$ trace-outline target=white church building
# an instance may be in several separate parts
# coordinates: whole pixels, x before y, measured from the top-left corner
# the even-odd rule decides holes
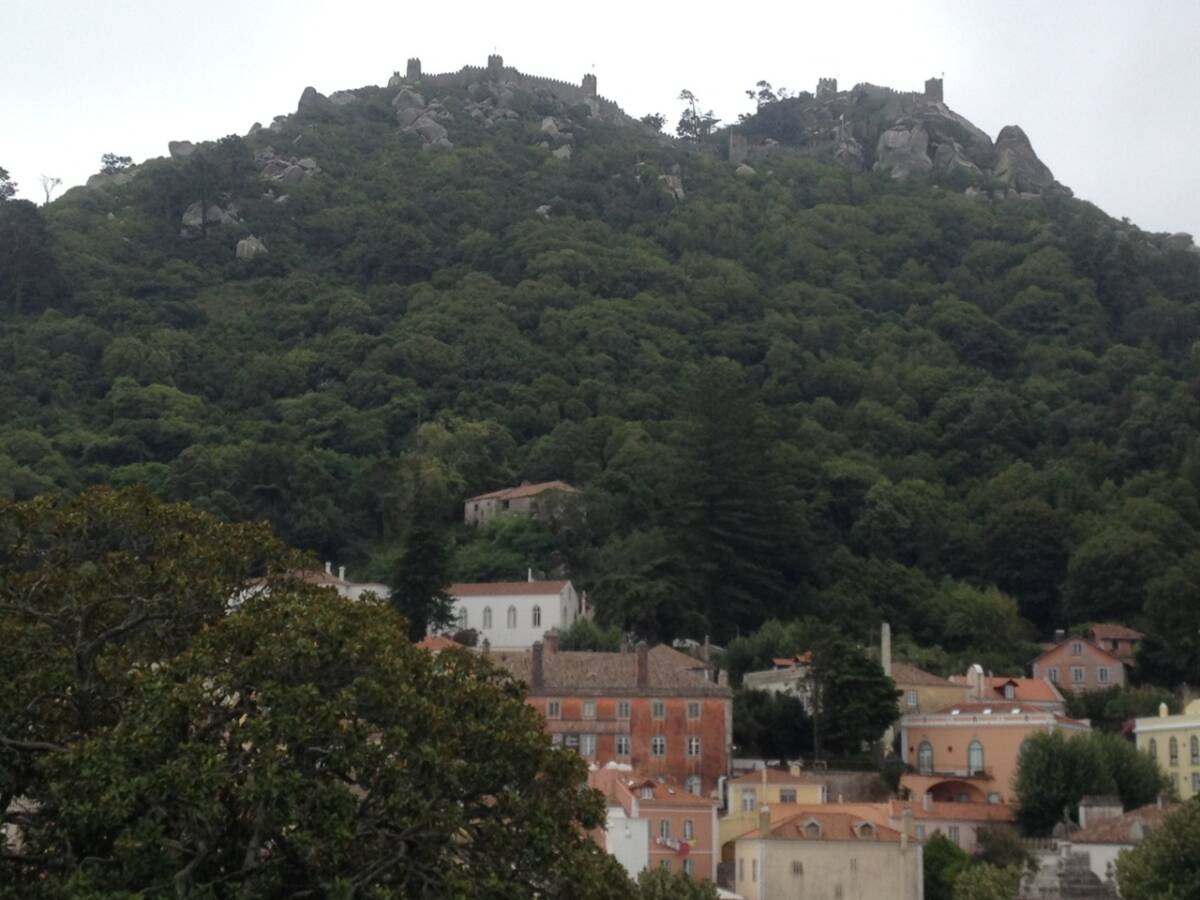
[[[570,581],[531,581],[458,583],[449,586],[446,591],[452,598],[455,617],[453,629],[475,629],[480,645],[486,639],[491,648],[499,650],[527,650],[552,627],[562,631],[570,627],[581,613],[580,598]]]

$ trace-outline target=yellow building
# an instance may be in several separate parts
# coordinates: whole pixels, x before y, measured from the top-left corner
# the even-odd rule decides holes
[[[738,837],[759,827],[759,811],[765,806],[778,811],[794,805],[809,805],[827,803],[827,786],[820,778],[800,771],[797,766],[788,770],[765,768],[728,781],[727,813],[719,822],[719,840],[722,848]]]
[[[955,683],[905,663],[892,662],[890,675],[901,694],[899,701],[901,714],[936,713],[967,701],[968,685]]]
[[[1160,704],[1158,717],[1138,718],[1135,726],[1137,748],[1149,753],[1168,776],[1183,801],[1200,795],[1200,700],[1192,700],[1181,714],[1169,715],[1166,704]]]

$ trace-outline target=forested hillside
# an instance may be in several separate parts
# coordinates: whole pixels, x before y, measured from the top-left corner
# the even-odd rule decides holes
[[[1075,198],[989,199],[956,179],[849,172],[829,157],[768,160],[739,173],[716,146],[667,140],[646,127],[609,123],[545,94],[517,94],[503,120],[480,115],[478,90],[418,85],[449,139],[403,127],[391,89],[365,87],[334,102],[307,94],[299,112],[245,137],[231,136],[37,208],[23,201],[0,202],[0,495],[19,498],[101,482],[138,483],[233,520],[267,518],[286,541],[349,565],[353,575],[386,578],[416,509],[442,521],[454,577],[521,577],[527,568],[570,572],[606,620],[649,636],[731,637],[771,619],[814,615],[863,640],[884,618],[912,642],[944,651],[930,666],[977,658],[995,669],[1019,669],[1050,629],[1098,620],[1124,621],[1150,633],[1141,672],[1168,684],[1200,673],[1200,256],[1188,240],[1147,234]],[[460,524],[463,497],[530,479],[577,484],[585,502],[551,527],[508,521],[471,533]],[[252,233],[268,251],[239,259],[234,247]],[[187,216],[197,201],[216,213]]]

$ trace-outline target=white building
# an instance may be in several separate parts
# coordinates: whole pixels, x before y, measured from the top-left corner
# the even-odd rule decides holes
[[[452,597],[455,620],[450,630],[473,629],[478,633],[479,644],[487,640],[491,648],[498,650],[528,650],[553,627],[563,631],[570,627],[580,614],[580,598],[569,581],[530,581],[511,582],[463,583],[450,585],[446,591]]]

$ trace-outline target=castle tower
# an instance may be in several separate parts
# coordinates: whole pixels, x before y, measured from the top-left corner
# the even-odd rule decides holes
[[[419,58],[409,58],[407,64],[406,79],[416,81],[421,79],[421,62]]]
[[[924,97],[932,101],[939,102],[943,102],[943,78],[930,78],[925,81]]]
[[[837,78],[819,78],[816,92],[816,98],[820,99],[837,94]]]
[[[589,97],[593,97],[597,96],[597,79],[594,73],[588,73],[583,76],[582,81],[582,89],[585,95]]]
[[[490,54],[488,57],[487,66],[488,76],[494,79],[498,79],[502,73],[504,67],[503,58],[500,54]]]

